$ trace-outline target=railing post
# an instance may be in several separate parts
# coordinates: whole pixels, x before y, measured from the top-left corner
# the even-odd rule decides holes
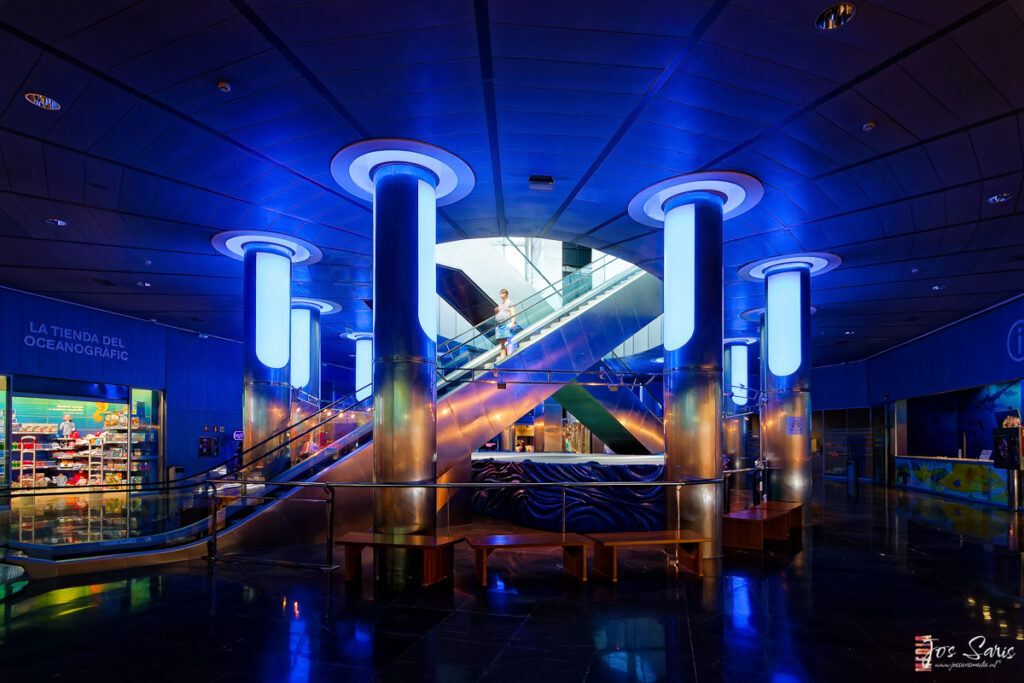
[[[210,539],[208,543],[208,554],[211,562],[215,562],[217,558],[217,519],[216,496],[216,486],[207,482],[207,486],[209,490],[210,502],[209,527]]]
[[[680,504],[681,494],[681,484],[677,484],[675,487],[675,501],[676,521],[675,528],[678,532],[681,528],[681,508]]]
[[[563,537],[566,532],[566,488],[563,484],[562,489],[562,531]]]
[[[325,485],[327,505],[327,519],[326,542],[327,547],[326,552],[327,568],[329,571],[334,564],[334,495],[332,487]]]
[[[730,506],[730,494],[728,474],[727,472],[723,472],[723,476],[722,480],[723,490],[722,494],[723,498],[723,510],[724,514],[728,514],[731,511]]]

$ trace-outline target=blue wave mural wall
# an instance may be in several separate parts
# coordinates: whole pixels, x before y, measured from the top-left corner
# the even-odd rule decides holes
[[[585,533],[665,529],[664,494],[660,486],[635,486],[567,489],[565,497],[565,527],[568,532]],[[663,465],[604,465],[596,463],[574,464],[545,463],[528,460],[521,462],[506,462],[489,459],[473,461],[473,482],[602,482],[606,481],[655,482],[663,478]],[[510,487],[476,490],[472,499],[473,512],[503,519],[532,528],[554,531],[562,531],[562,491],[558,488],[530,489]]]

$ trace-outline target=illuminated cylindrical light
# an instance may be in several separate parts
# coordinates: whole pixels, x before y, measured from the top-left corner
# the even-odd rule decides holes
[[[373,344],[372,338],[361,338],[356,340],[356,362],[355,373],[356,399],[360,401],[365,399],[372,395]]]
[[[770,372],[776,376],[783,377],[790,375],[800,368],[802,361],[802,348],[801,329],[802,321],[801,274],[798,269],[789,266],[785,271],[767,273],[767,299],[768,367]]]
[[[733,344],[730,348],[730,369],[731,375],[730,379],[732,399],[733,403],[739,406],[745,406],[748,402],[748,394],[747,390],[749,385],[748,368],[748,348],[745,343]]]
[[[291,359],[290,380],[293,387],[302,388],[309,384],[311,363],[310,332],[310,320],[311,312],[309,308],[298,307],[291,309]]]
[[[265,365],[271,368],[281,368],[288,364],[289,358],[290,277],[291,263],[290,257],[276,251],[264,250],[258,245],[248,247],[260,249],[255,255],[256,262],[255,291],[255,346],[257,358]]]
[[[665,215],[664,240],[664,263],[673,265],[664,269],[664,344],[666,352],[681,348],[692,338],[695,327],[695,208],[693,203],[683,203],[670,208]]]
[[[421,327],[429,339],[436,340],[438,320],[437,315],[437,295],[435,253],[436,241],[436,221],[437,209],[436,190],[434,185],[420,179],[418,185],[418,316]]]

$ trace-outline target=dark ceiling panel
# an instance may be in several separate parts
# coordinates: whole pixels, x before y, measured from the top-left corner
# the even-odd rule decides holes
[[[767,186],[762,205],[724,225],[727,330],[750,330],[736,315],[763,302],[763,286],[738,280],[736,268],[751,260],[795,250],[835,251],[845,260],[841,269],[814,281],[816,362],[852,361],[1006,298],[1024,273],[1021,134],[1023,22],[1019,3],[985,5],[978,0],[859,2],[856,19],[838,32],[820,32],[812,24],[822,6],[810,0],[781,3],[594,0],[585,7],[546,0],[435,3],[260,0],[205,0],[72,3],[38,0],[0,6],[0,163],[0,283],[218,334],[240,334],[239,263],[215,254],[209,240],[218,230],[244,226],[297,234],[325,250],[321,264],[295,269],[295,291],[340,300],[343,311],[324,323],[327,360],[348,360],[352,345],[337,334],[371,325],[371,217],[367,206],[344,195],[328,173],[335,151],[368,135],[422,139],[462,155],[477,176],[473,192],[438,218],[439,240],[507,233],[573,240],[625,257],[660,275],[662,232],[631,222],[625,208],[637,190],[670,176],[708,167],[752,173]],[[58,98],[60,112],[39,111],[22,98],[29,87]],[[530,191],[526,179],[535,173],[553,176],[552,192]],[[1005,191],[1014,197],[991,205],[987,198]],[[68,221],[62,229],[43,222],[49,216]]]

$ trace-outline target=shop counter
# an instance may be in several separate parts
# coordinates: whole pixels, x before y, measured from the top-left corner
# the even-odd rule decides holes
[[[898,487],[935,493],[946,496],[1005,507],[1008,503],[1007,471],[993,466],[992,461],[942,457],[895,456],[894,460],[895,466],[895,480]]]

